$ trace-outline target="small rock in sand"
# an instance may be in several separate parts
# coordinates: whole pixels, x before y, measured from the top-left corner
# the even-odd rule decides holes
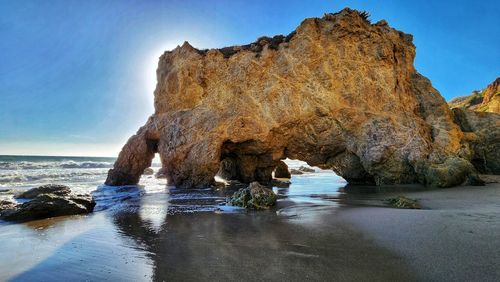
[[[391,206],[396,208],[407,209],[421,209],[421,207],[419,203],[415,200],[408,198],[404,196],[399,196],[385,200]]]
[[[229,203],[234,206],[238,206],[246,208],[262,209],[266,209],[274,206],[277,200],[277,195],[270,189],[262,185],[257,182],[252,182],[248,187],[242,188],[233,194],[231,198]]]

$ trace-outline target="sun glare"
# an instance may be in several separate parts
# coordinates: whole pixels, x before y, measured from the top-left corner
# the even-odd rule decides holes
[[[153,99],[153,93],[155,89],[157,80],[156,75],[156,71],[158,64],[159,58],[164,52],[168,50],[172,50],[184,42],[180,40],[174,40],[160,45],[152,50],[148,55],[148,57],[145,61],[145,68],[144,72],[145,76],[146,94]]]
[[[175,39],[167,41],[163,43],[152,49],[148,52],[146,56],[144,68],[144,77],[146,88],[146,92],[148,96],[153,100],[153,93],[155,89],[157,81],[156,72],[158,65],[159,57],[166,51],[172,50],[181,45],[186,41],[187,41],[193,46],[197,48],[204,48],[207,46],[212,46],[215,44],[206,44],[206,41],[200,43],[200,40],[187,38],[181,39]]]

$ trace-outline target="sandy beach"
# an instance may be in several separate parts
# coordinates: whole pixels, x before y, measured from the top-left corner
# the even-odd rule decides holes
[[[260,281],[368,281],[494,281],[500,279],[500,243],[496,240],[500,231],[499,209],[500,187],[497,182],[483,187],[460,187],[448,189],[419,191],[423,188],[391,187],[399,192],[359,193],[348,193],[332,174],[319,173],[293,177],[291,187],[275,189],[280,197],[276,208],[266,211],[249,211],[220,205],[228,191],[199,190],[186,194],[185,190],[168,187],[137,193],[137,197],[121,201],[118,205],[84,216],[61,217],[22,224],[0,224],[0,253],[5,254],[0,257],[0,280],[21,281],[94,281],[98,280],[121,281],[201,281],[205,280]],[[408,210],[385,207],[383,200],[394,195],[402,195],[419,200],[423,210]]]
[[[437,281],[500,281],[500,38],[498,34],[500,1],[301,1],[49,1],[0,1],[0,282],[157,281]]]
[[[420,281],[498,281],[500,277],[500,244],[498,240],[500,233],[500,186],[497,182],[483,187],[464,186],[455,188],[411,193],[399,193],[418,200],[423,206],[424,210],[397,210],[382,208],[372,208],[368,207],[344,209],[340,214],[341,219],[349,223],[355,228],[370,238],[379,246],[392,251],[403,259],[417,275]]]

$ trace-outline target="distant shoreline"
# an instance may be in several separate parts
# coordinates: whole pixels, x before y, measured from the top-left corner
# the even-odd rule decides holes
[[[61,155],[43,155],[29,154],[23,155],[15,154],[17,155],[9,154],[0,154],[0,157],[33,157],[37,158],[38,157],[42,158],[47,157],[54,157],[77,158],[102,158],[115,159],[118,157],[102,156],[81,156]]]

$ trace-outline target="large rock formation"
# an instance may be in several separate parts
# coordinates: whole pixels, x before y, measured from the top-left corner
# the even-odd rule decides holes
[[[483,112],[491,112],[495,113],[500,114],[500,76],[498,78],[481,91],[475,91],[471,94],[467,96],[459,97],[455,98],[449,102],[450,108],[456,108],[469,110]]]
[[[351,183],[374,183],[378,184],[421,183],[434,186],[446,187],[460,184],[476,172],[470,161],[472,154],[461,129],[454,121],[454,116],[445,101],[426,78],[419,74],[414,67],[415,47],[412,43],[412,36],[393,29],[383,20],[372,25],[361,12],[345,9],[338,13],[304,20],[296,30],[287,36],[263,37],[248,45],[206,50],[199,50],[186,43],[160,56],[157,72],[158,83],[155,92],[155,112],[123,148],[106,181],[108,185],[136,184],[156,152],[160,155],[164,171],[170,183],[185,187],[211,185],[218,172],[227,179],[235,179],[248,183],[253,181],[270,182],[273,171],[283,158],[304,160],[310,165],[333,170]]]

